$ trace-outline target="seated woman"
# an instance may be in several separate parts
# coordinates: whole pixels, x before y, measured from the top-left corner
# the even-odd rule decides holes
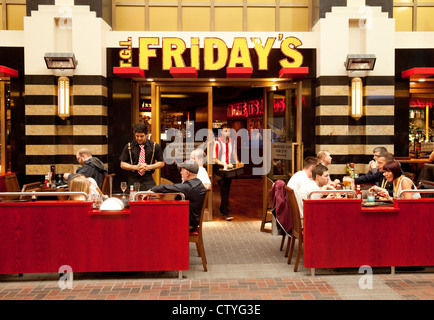
[[[68,181],[68,190],[72,192],[84,192],[90,196],[90,181],[83,175],[79,174],[77,175],[76,175]],[[70,200],[88,200],[86,199],[88,198],[83,195],[72,195],[71,197],[70,195]]]
[[[388,193],[386,189],[381,188],[377,186],[368,189],[377,193],[388,200],[390,200],[394,198],[398,198],[398,196],[402,190],[417,189],[411,179],[402,174],[402,170],[400,165],[397,161],[392,161],[385,164],[383,168],[384,172],[384,176],[388,182],[393,182],[393,198]],[[416,199],[421,198],[420,193],[413,193],[408,192],[401,194],[400,199]]]

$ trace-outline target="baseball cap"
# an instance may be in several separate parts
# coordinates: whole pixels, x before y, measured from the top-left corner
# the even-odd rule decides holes
[[[197,174],[199,170],[198,164],[194,162],[190,161],[188,161],[180,164],[178,164],[178,168],[184,168],[189,171],[195,174]]]

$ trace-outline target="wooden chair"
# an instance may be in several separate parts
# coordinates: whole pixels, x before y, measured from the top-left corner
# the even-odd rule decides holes
[[[175,196],[173,195],[160,195],[160,199],[163,200],[174,200],[175,198]],[[160,180],[160,184],[165,184],[172,185],[175,184],[171,181],[165,178],[162,178],[161,176]]]
[[[272,213],[271,210],[273,207],[270,199],[270,195],[269,194],[273,185],[273,181],[269,178],[267,178],[267,183],[266,187],[267,193],[267,201],[266,208],[263,213],[262,217],[261,228],[260,226],[260,231],[263,232],[265,231],[265,224],[271,222]]]
[[[5,190],[5,192],[19,192],[21,191],[18,180],[15,174],[8,174],[4,176]],[[20,197],[14,196],[5,196],[0,199],[5,200],[15,200],[20,199]]]
[[[3,178],[5,178],[6,192],[19,192],[21,191],[18,180],[15,174],[9,174],[11,175],[7,175]]]
[[[160,184],[167,184],[172,185],[175,184],[171,181],[165,178],[162,178],[161,176],[160,180]]]
[[[34,182],[32,183],[24,184],[21,190],[21,192],[28,192],[35,191],[39,190],[42,183],[40,182]],[[27,199],[31,199],[31,197],[27,196],[21,196],[20,199],[23,200]]]
[[[205,272],[207,271],[207,262],[204,247],[202,233],[202,229],[203,231],[202,225],[204,217],[204,213],[206,206],[209,194],[211,191],[209,188],[206,192],[201,211],[200,218],[199,226],[193,231],[192,230],[189,234],[189,242],[193,242],[196,244],[196,248],[198,253],[202,260],[203,267]]]
[[[115,173],[111,173],[113,174],[107,174],[104,179],[102,186],[101,191],[103,194],[111,196],[112,194],[113,178],[115,175]]]
[[[293,190],[287,186],[285,188],[289,199],[292,212],[293,222],[292,234],[291,239],[290,246],[290,250],[288,258],[288,264],[291,264],[292,257],[295,244],[295,239],[298,239],[298,245],[295,264],[294,267],[294,272],[297,272],[299,262],[302,250],[303,242],[303,230],[301,222],[301,218],[297,201]]]

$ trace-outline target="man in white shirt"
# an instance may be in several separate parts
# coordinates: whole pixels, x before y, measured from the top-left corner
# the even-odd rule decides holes
[[[204,152],[202,149],[198,148],[194,150],[193,150],[190,156],[190,160],[194,161],[198,164],[199,168],[198,175],[197,173],[197,178],[200,179],[207,190],[211,188],[211,182],[208,175],[206,170],[204,167],[205,157]]]
[[[327,167],[321,164],[319,164],[312,169],[312,180],[308,183],[304,184],[300,187],[299,191],[296,195],[296,197],[299,208],[301,218],[303,218],[303,199],[308,199],[309,192],[323,190],[322,186],[323,187],[327,185],[330,180],[329,173]],[[323,196],[319,193],[311,194],[311,199],[319,199]],[[335,197],[334,193],[330,193],[326,198],[331,198]]]
[[[292,176],[288,182],[287,186],[294,190],[296,197],[299,190],[302,185],[307,184],[312,181],[312,169],[319,163],[319,159],[317,157],[309,156],[304,159],[304,165],[303,169],[297,172]]]
[[[317,153],[317,157],[320,161],[321,164],[327,167],[332,163],[332,158],[328,150],[322,150]],[[334,181],[329,180],[329,182],[328,184],[334,188],[335,188],[340,184],[340,180],[339,179],[335,179]]]
[[[332,163],[332,158],[330,154],[327,150],[322,150],[317,153],[317,157],[323,165],[327,167],[329,165]]]

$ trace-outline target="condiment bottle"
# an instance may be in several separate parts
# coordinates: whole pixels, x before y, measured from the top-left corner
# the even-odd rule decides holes
[[[360,190],[360,185],[357,185],[357,187],[356,194],[358,199],[361,199],[362,197],[361,188]]]

